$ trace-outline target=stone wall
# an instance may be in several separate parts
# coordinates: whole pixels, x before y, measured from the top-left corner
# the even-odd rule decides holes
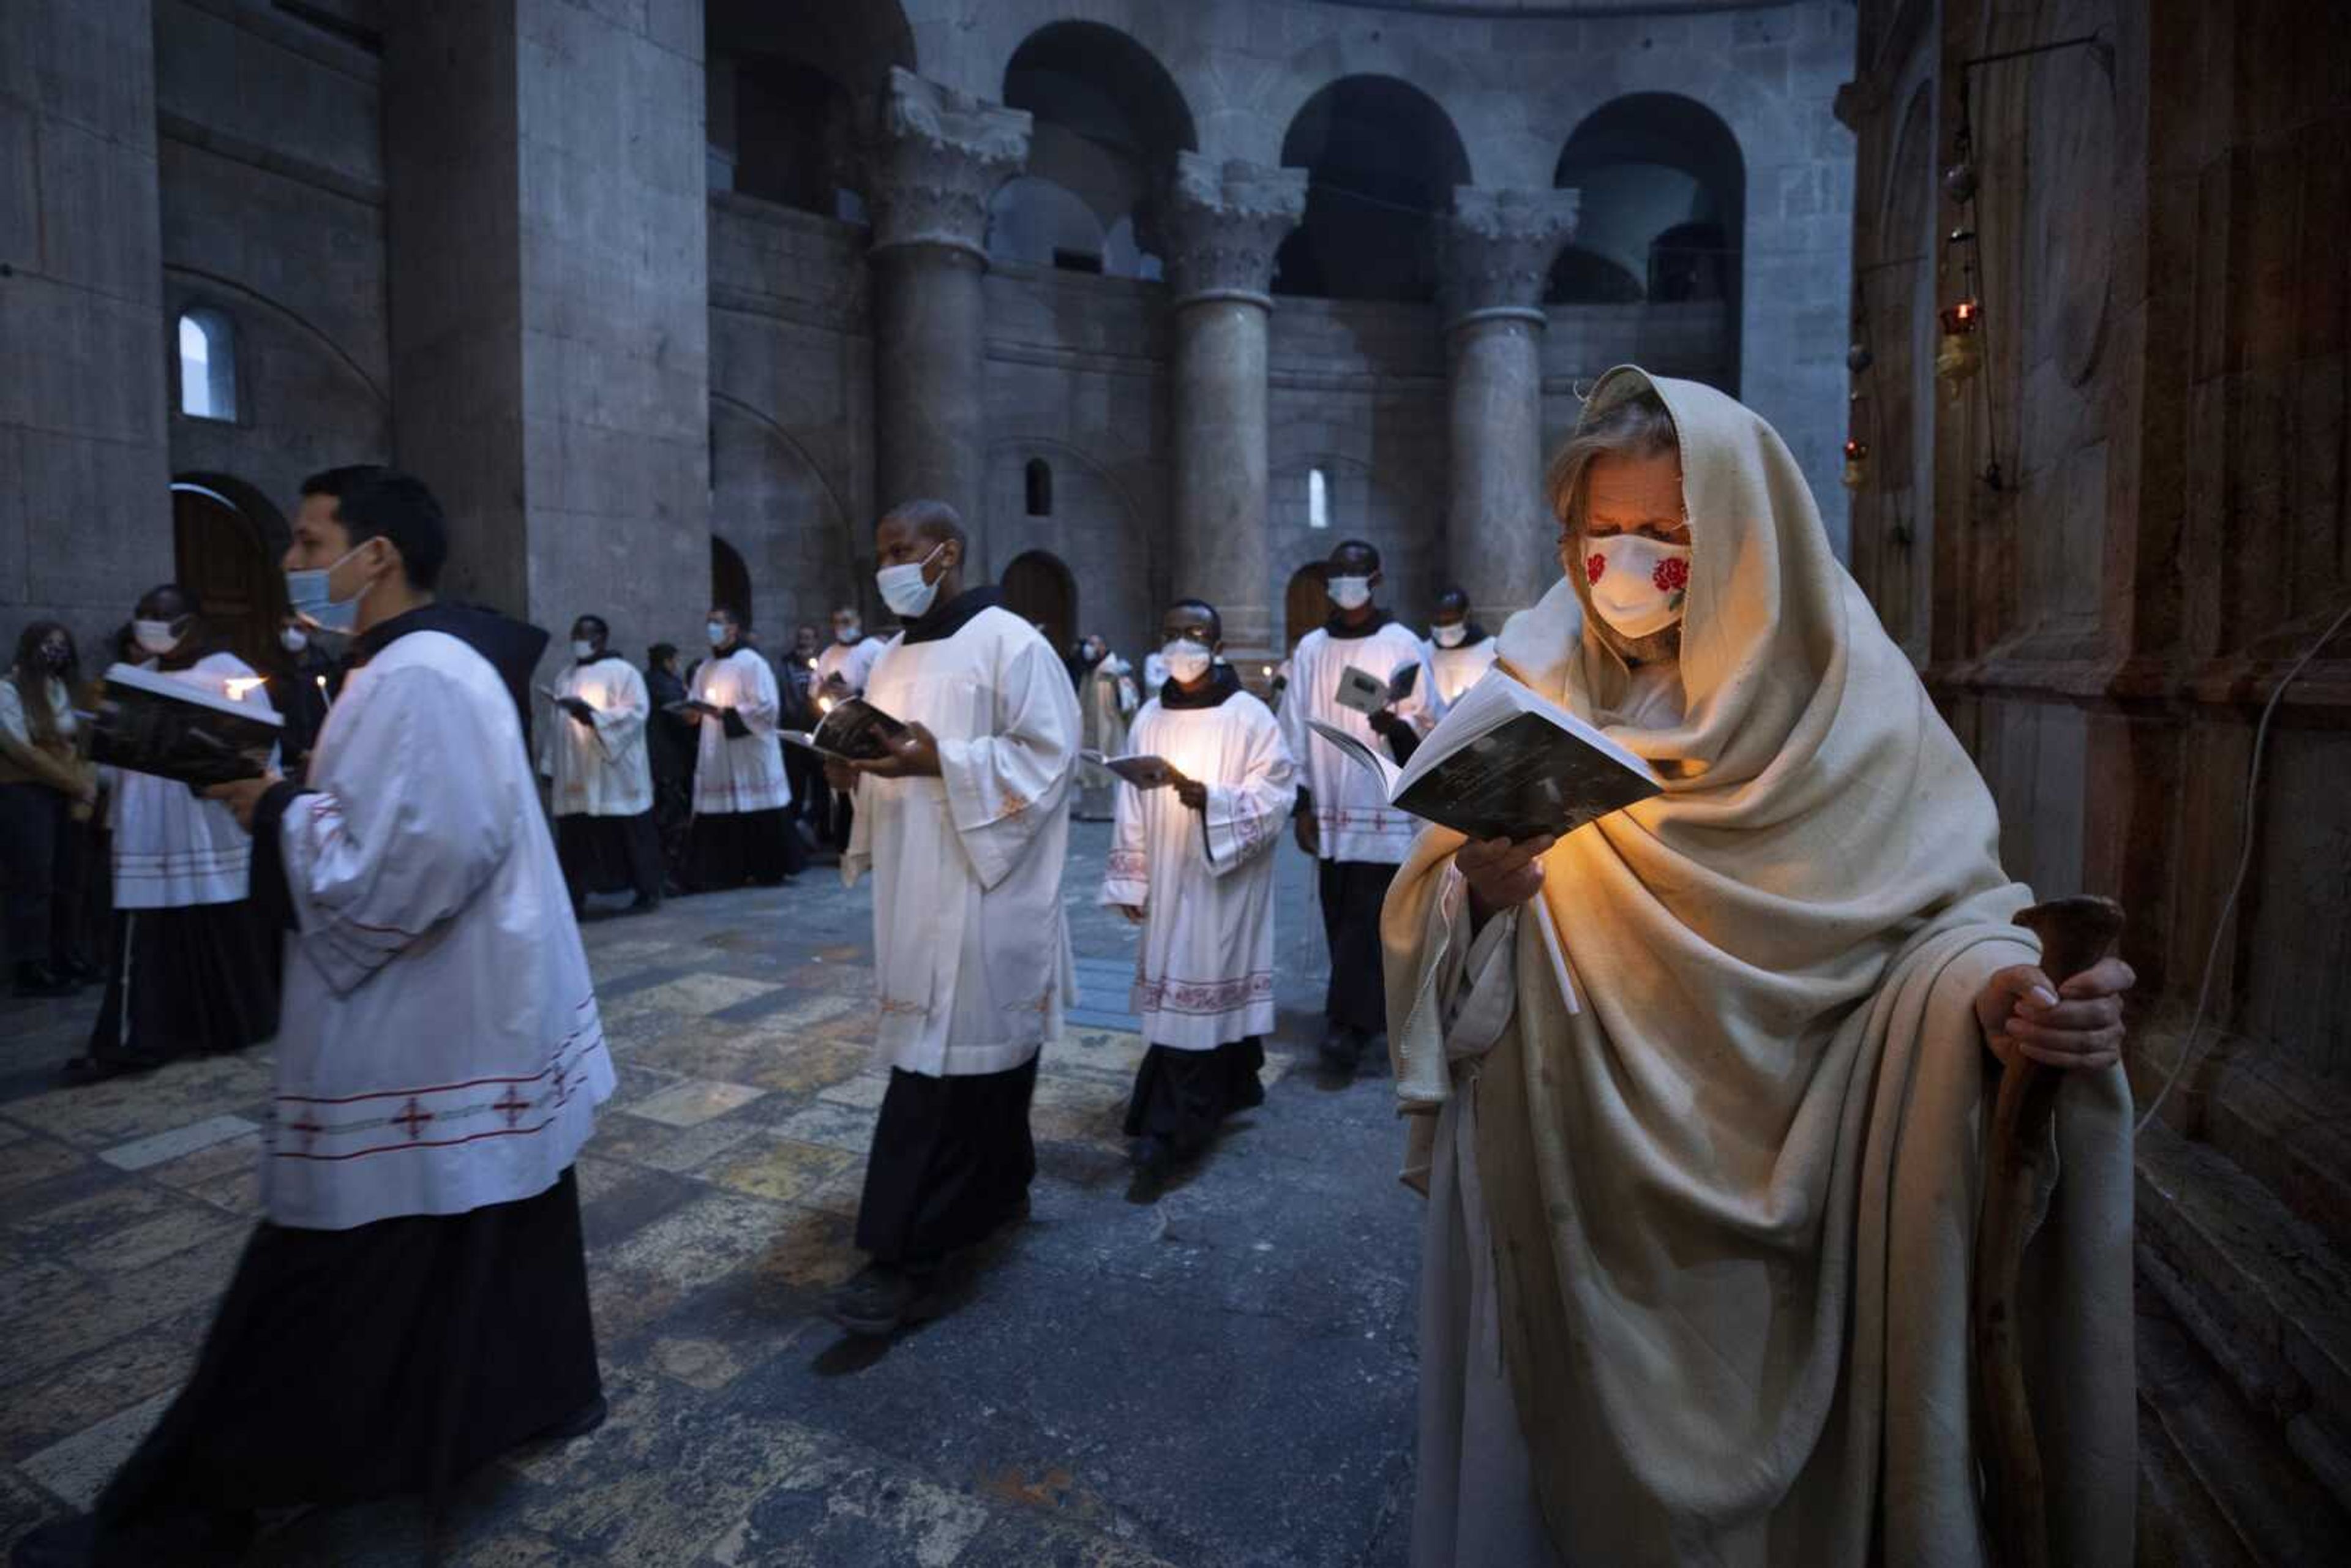
[[[2143,1105],[2172,1076],[2211,967],[2205,1031],[2138,1151],[2143,1562],[2327,1561],[2351,1528],[2351,1350],[2341,1334],[2343,1290],[2351,1287],[2351,1160],[2338,1132],[2351,1113],[2351,634],[2317,655],[2280,706],[2245,816],[2256,719],[2289,668],[2351,602],[2351,507],[2346,507],[2345,173],[2351,38],[2273,0],[2048,0],[1978,10],[1878,0],[1862,5],[1862,71],[1843,103],[1860,132],[1854,267],[1875,363],[1855,381],[1873,460],[1853,504],[1855,570],[1914,656],[1999,798],[2006,865],[2043,894],[2112,894],[2130,913],[2123,949],[2141,977],[2126,1062]],[[1963,287],[1950,229],[1966,226],[1982,246],[1983,369],[1954,396],[1934,382],[1938,309]],[[1964,210],[1946,194],[1966,72],[1980,196]],[[1970,68],[1963,61],[2097,35],[2105,47],[2064,47]],[[2228,897],[2251,831],[2250,873],[2231,915]]]
[[[391,460],[392,441],[379,57],[358,44],[263,6],[203,7],[184,0],[159,0],[155,15],[165,323],[194,306],[219,311],[234,326],[239,400],[233,422],[183,415],[172,374],[169,444],[173,476],[226,476],[249,486],[289,516],[303,476],[333,465]]]
[[[1718,116],[1737,138],[1746,173],[1740,395],[1778,427],[1811,478],[1834,539],[1844,539],[1844,495],[1836,483],[1844,430],[1843,355],[1853,199],[1852,136],[1829,110],[1836,88],[1852,72],[1855,8],[1838,0],[1802,0],[1687,15],[1572,16],[1429,14],[1295,0],[1092,0],[1083,15],[1128,34],[1165,66],[1186,99],[1205,157],[1277,166],[1292,118],[1322,87],[1354,73],[1394,77],[1433,98],[1459,136],[1477,186],[1549,189],[1566,141],[1590,113],[1625,94],[1661,91],[1688,98]],[[998,0],[981,8],[953,0],[906,0],[920,72],[989,99],[1001,94],[1006,66],[1025,37],[1071,11],[1055,0]]]
[[[147,0],[18,0],[0,9],[0,629],[10,659],[20,625],[37,615],[59,615],[73,626],[87,662],[99,657],[99,640],[121,620],[127,593],[171,575],[164,401],[157,333],[162,287],[152,19]]]

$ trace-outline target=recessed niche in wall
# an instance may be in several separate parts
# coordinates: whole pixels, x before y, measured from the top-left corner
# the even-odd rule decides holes
[[[179,409],[187,417],[233,422],[237,418],[235,332],[226,314],[212,307],[194,307],[182,313],[178,320]]]
[[[1050,517],[1053,509],[1053,477],[1050,466],[1043,458],[1033,458],[1027,463],[1025,471],[1026,515],[1034,517]]]

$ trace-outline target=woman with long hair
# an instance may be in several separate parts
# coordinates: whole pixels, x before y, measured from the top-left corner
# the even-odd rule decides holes
[[[68,994],[91,974],[75,949],[73,937],[80,877],[78,852],[97,794],[94,772],[77,758],[72,695],[79,671],[78,652],[68,627],[53,620],[29,623],[19,636],[13,664],[0,687],[0,863],[7,867],[6,946],[17,997],[51,997]]]

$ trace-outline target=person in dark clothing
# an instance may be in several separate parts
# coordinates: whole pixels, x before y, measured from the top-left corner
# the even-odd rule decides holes
[[[18,641],[14,664],[0,685],[0,864],[7,871],[6,939],[16,996],[49,997],[68,994],[98,973],[81,956],[78,926],[88,825],[98,798],[95,773],[76,757],[73,696],[80,669],[70,632],[59,622],[44,621],[26,625]]]
[[[336,660],[320,646],[320,639],[297,617],[287,615],[279,631],[279,642],[284,655],[280,665],[270,673],[269,688],[284,723],[280,742],[282,765],[289,778],[300,778],[329,710],[329,693],[340,681]]]
[[[696,723],[674,710],[689,695],[675,644],[659,642],[648,649],[644,674],[652,709],[648,730],[649,758],[653,781],[655,821],[668,880],[664,892],[674,895],[683,891],[678,881],[692,819],[692,794],[698,735]]]

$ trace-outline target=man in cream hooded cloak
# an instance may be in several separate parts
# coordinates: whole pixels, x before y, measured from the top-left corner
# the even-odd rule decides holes
[[[1566,580],[1502,632],[1499,666],[1653,762],[1666,792],[1562,838],[1498,880],[1502,851],[1436,828],[1422,834],[1386,901],[1383,924],[1397,1091],[1411,1130],[1405,1178],[1426,1193],[1416,1564],[1983,1565],[1967,1351],[1968,1275],[1996,1048],[2069,1063],[2054,1131],[2064,1172],[2027,1258],[2026,1362],[2049,1480],[2053,1560],[2081,1566],[2130,1562],[2135,1495],[2128,1093],[2112,1054],[2128,968],[2112,960],[2049,996],[2033,936],[2011,923],[2033,895],[2001,872],[1990,793],[1830,548],[1796,463],[1763,420],[1716,391],[1620,368],[1601,380],[1582,428],[1651,394],[1669,415],[1688,538],[1677,654],[1630,664],[1620,650],[1649,641],[1585,621],[1586,587]],[[1579,486],[1553,471],[1564,555],[1584,566]],[[1541,898],[1558,935],[1480,892],[1517,877],[1507,903]]]

